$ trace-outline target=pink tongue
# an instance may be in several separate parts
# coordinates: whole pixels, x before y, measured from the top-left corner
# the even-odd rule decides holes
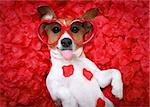
[[[73,52],[70,50],[65,50],[61,51],[62,56],[67,60],[70,60],[73,56]]]

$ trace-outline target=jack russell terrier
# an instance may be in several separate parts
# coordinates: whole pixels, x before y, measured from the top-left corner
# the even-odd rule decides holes
[[[37,8],[37,9],[41,16],[41,20],[39,26],[38,24],[37,30],[39,38],[43,43],[47,44],[50,51],[52,66],[48,75],[46,79],[46,85],[51,96],[53,100],[57,102],[57,105],[65,107],[114,107],[113,103],[102,94],[101,88],[108,86],[111,82],[112,88],[112,94],[119,99],[123,99],[123,85],[120,72],[117,69],[100,70],[92,61],[85,57],[83,50],[83,45],[87,43],[92,39],[96,32],[96,25],[93,20],[98,14],[98,8],[93,8],[85,12],[85,14],[79,18],[73,19],[74,18],[58,19],[53,10],[47,6],[42,6]]]

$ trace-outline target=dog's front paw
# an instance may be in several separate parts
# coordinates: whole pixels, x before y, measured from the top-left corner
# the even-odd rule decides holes
[[[123,97],[123,82],[122,81],[120,72],[118,70],[114,69],[113,78],[111,85],[112,83],[112,94],[116,97],[120,99],[124,98]]]
[[[124,84],[120,83],[118,85],[112,88],[112,94],[116,97],[120,99],[124,98],[123,97],[123,85]]]

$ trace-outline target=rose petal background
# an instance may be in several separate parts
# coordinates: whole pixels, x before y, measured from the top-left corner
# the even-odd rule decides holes
[[[101,1],[97,0],[96,2],[88,1],[74,2],[68,0],[66,1],[42,1],[0,1],[0,107],[21,107],[25,106],[40,107],[55,107],[54,103],[51,98],[46,88],[45,81],[47,75],[51,66],[51,63],[47,46],[44,46],[39,40],[36,33],[36,24],[39,20],[39,16],[36,10],[37,6],[47,5],[54,9],[58,17],[79,17],[87,10],[94,7],[98,7],[100,11],[99,17],[96,17],[96,21],[98,28],[97,34],[93,40],[88,44],[86,45],[84,50],[88,58],[95,62],[97,66],[101,69],[117,68],[121,71],[123,79],[124,87],[124,98],[120,101],[111,94],[111,87],[109,86],[103,90],[104,94],[113,101],[116,106],[121,107],[126,106],[145,107],[149,107],[149,65],[148,54],[149,30],[148,15],[149,6],[149,2],[145,0],[138,0],[132,1],[128,0],[122,1],[123,0]]]

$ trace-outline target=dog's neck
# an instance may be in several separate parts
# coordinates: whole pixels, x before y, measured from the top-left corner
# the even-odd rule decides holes
[[[52,63],[56,61],[68,62],[72,62],[71,61],[85,57],[85,55],[83,49],[84,48],[81,48],[77,49],[75,52],[74,50],[73,58],[70,60],[65,60],[61,54],[57,49],[50,49],[50,55]]]

